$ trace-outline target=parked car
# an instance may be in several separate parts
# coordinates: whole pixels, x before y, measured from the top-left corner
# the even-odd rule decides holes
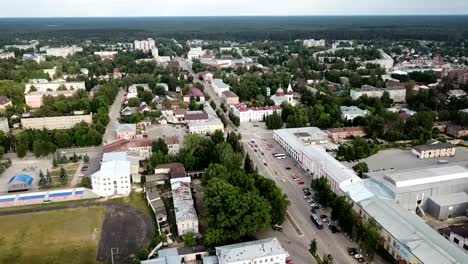
[[[293,180],[297,181],[301,179],[296,175],[294,175],[292,176]]]
[[[289,167],[284,168],[287,170],[291,170],[291,168]]]
[[[357,261],[361,263],[361,262],[365,262],[365,259],[363,258],[358,258]]]
[[[300,185],[304,185],[306,183],[302,181],[299,181],[298,184]]]
[[[358,250],[355,248],[353,248],[349,247],[347,251],[348,251],[349,255],[355,256],[354,255],[358,254]]]
[[[274,231],[277,231],[282,232],[283,231],[283,227],[281,225],[275,224],[276,225],[272,225],[274,226],[272,227]]]
[[[318,213],[317,212],[316,209],[311,209],[311,213],[314,214]]]
[[[361,254],[356,254],[355,253],[354,258],[357,259],[363,258],[363,255]]]
[[[329,224],[329,229],[330,229],[332,233],[340,233],[340,231],[337,226],[333,225],[332,223],[330,226]]]

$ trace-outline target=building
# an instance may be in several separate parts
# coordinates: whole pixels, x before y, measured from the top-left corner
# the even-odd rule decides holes
[[[97,51],[99,52],[94,52],[94,55],[99,56],[101,60],[113,60],[118,53],[118,51]]]
[[[35,54],[23,54],[23,60],[30,60],[38,62],[36,63],[41,63],[45,61],[46,61],[46,59],[47,55],[42,53],[39,53]]]
[[[368,115],[368,110],[363,110],[356,106],[340,106],[340,107],[342,114],[342,118],[345,120],[351,121],[358,117],[364,117]]]
[[[126,151],[127,152],[135,153],[142,159],[149,159],[152,154],[152,141],[147,139],[121,139],[105,146],[104,145],[103,152],[105,153]]]
[[[303,128],[294,128],[274,130],[273,135],[274,140],[278,142],[291,157],[296,160],[301,167],[315,178],[320,177],[326,177],[330,184],[331,189],[337,194],[341,194],[341,189],[345,186],[354,182],[362,180],[355,174],[353,170],[346,167],[329,154],[322,145],[328,143],[328,135],[321,130],[315,127],[305,127]]]
[[[344,191],[352,203],[353,208],[361,219],[366,221],[373,220],[376,222],[382,238],[380,242],[382,246],[393,258],[401,263],[412,263],[416,264],[431,263],[446,264],[455,263],[459,264],[466,263],[467,259],[467,255],[430,227],[417,215],[402,208],[394,201],[386,188],[369,179],[363,181],[357,182],[346,186]]]
[[[128,140],[136,138],[136,124],[119,124],[119,125],[115,131],[117,140],[123,139],[127,139]]]
[[[350,138],[354,138],[363,137],[366,135],[365,131],[363,127],[344,127],[340,128],[332,128],[327,130],[329,136],[333,141],[334,142],[338,142],[341,140]]]
[[[4,110],[8,107],[12,106],[12,102],[8,97],[4,96],[0,96],[0,110]]]
[[[192,87],[187,94],[183,96],[183,101],[189,103],[191,102],[192,98],[198,103],[204,103],[205,101],[205,97],[202,91],[199,89],[195,87]]]
[[[266,239],[241,243],[224,246],[216,247],[215,250],[218,261],[219,264],[234,264],[255,263],[259,264],[263,263],[274,264],[281,264],[286,263],[286,259],[289,255],[276,238],[269,238]]]
[[[15,58],[15,53],[13,52],[2,52],[4,53],[0,53],[0,60],[2,59],[6,59]]]
[[[394,63],[394,61],[392,57],[384,52],[382,49],[379,49],[379,50],[381,57],[381,58],[373,60],[365,61],[362,63],[363,65],[370,64],[376,64],[387,71],[388,71],[393,67]]]
[[[73,45],[73,46],[64,47],[54,48],[50,48],[46,49],[46,52],[47,56],[53,56],[66,58],[68,56],[73,56],[75,53],[82,52],[84,48]]]
[[[239,104],[232,106],[231,107],[231,111],[235,116],[239,117],[241,123],[242,122],[263,121],[266,116],[272,115],[275,111],[279,114],[281,114],[282,108],[279,106],[257,107],[249,107],[245,104],[243,103],[239,103]]]
[[[137,153],[135,153],[122,151],[120,152],[113,152],[103,153],[102,162],[113,161],[126,161],[130,162],[130,177],[132,181],[132,182],[136,182],[139,183],[140,181],[139,166],[139,162],[144,158],[140,158]]]
[[[193,198],[192,197],[190,185],[191,181],[190,177],[173,178],[171,174],[171,186],[174,208],[175,217],[177,228],[178,236],[182,236],[190,232],[194,233],[196,236],[199,232],[198,225],[198,217],[195,210]]]
[[[124,160],[112,160],[108,161],[102,162],[100,170],[91,175],[92,187],[93,191],[100,196],[105,197],[116,195],[128,196],[131,191],[131,162]]]
[[[148,53],[152,51],[152,49],[155,49],[156,47],[155,41],[151,38],[146,39],[148,40],[135,40],[134,43],[134,49],[136,50],[140,50],[144,52]]]
[[[27,191],[31,190],[31,185],[33,181],[33,179],[30,175],[22,174],[17,174],[10,179],[8,183],[8,192]]]
[[[126,96],[127,99],[133,98],[137,98],[138,96],[138,88],[142,89],[146,91],[150,91],[149,84],[132,84],[132,85],[128,87],[128,92]]]
[[[25,94],[27,94],[31,92],[36,92],[43,93],[55,91],[62,91],[66,90],[71,91],[81,90],[85,90],[86,88],[85,82],[67,82],[61,81],[51,82],[47,82],[47,80],[43,80],[45,81],[32,82],[25,84]]]
[[[293,98],[293,91],[290,83],[285,94],[284,90],[281,88],[279,88],[277,89],[275,94],[269,97],[274,101],[274,102],[276,106],[280,106],[281,104],[285,102],[290,104],[294,106],[295,105],[297,104],[297,100],[296,102]]]
[[[466,68],[458,68],[460,69],[453,70],[449,72],[448,73],[447,78],[453,83],[455,83],[463,85],[468,83],[468,69]]]
[[[439,233],[451,242],[456,245],[460,248],[463,249],[468,255],[468,224],[463,224],[465,225],[450,226],[445,228],[439,229]]]
[[[180,145],[179,140],[177,136],[171,136],[167,137],[164,137],[164,140],[168,148],[168,154],[173,155],[175,155],[179,153],[180,149]]]
[[[190,49],[187,55],[188,60],[199,59],[204,55],[206,54],[206,51],[202,50],[202,48],[200,47],[196,47],[194,48],[190,48]]]
[[[195,264],[217,264],[217,256],[208,256],[208,252],[206,252],[204,248],[200,248],[196,246],[197,247],[168,248],[160,249],[157,253],[157,258],[153,258],[148,260],[141,261],[141,264]],[[213,259],[213,262],[210,261]]]
[[[229,91],[230,87],[230,86],[224,83],[223,80],[219,79],[213,79],[211,83],[212,86],[214,91],[218,96],[219,97],[221,97],[223,92],[228,91]]]
[[[0,120],[0,131],[1,131],[5,134],[11,133],[10,132],[9,123],[7,118],[3,117],[1,117]]]
[[[155,187],[147,187],[146,190],[146,199],[155,216],[156,221],[159,234],[171,235],[170,229],[170,227],[164,202],[163,201],[160,196],[158,189]]]
[[[209,119],[205,121],[201,122],[195,122],[191,121],[187,122],[188,129],[188,133],[191,134],[212,134],[218,130],[224,132],[224,126],[222,122],[219,118],[213,116]]]
[[[462,97],[466,97],[467,95],[467,94],[464,90],[458,89],[452,89],[454,90],[450,90],[447,92],[447,96],[450,97],[455,97],[459,98]]]
[[[451,157],[455,156],[456,149],[455,145],[454,145],[450,143],[444,143],[436,142],[438,143],[422,145],[417,146],[412,149],[412,153],[416,155],[418,158],[423,159],[432,158],[447,157]]]
[[[462,216],[467,216],[468,204],[468,194],[465,192],[458,192],[445,195],[430,197],[427,202],[428,204],[426,207],[426,213],[430,214],[435,218],[439,220],[443,221],[450,218],[454,218]]]
[[[448,124],[446,130],[446,134],[453,136],[457,138],[463,138],[468,136],[468,128],[463,127],[458,125]]]
[[[388,92],[390,99],[391,99],[396,103],[405,102],[406,98],[406,89],[403,87],[380,88],[378,88],[368,85],[364,85],[359,89],[351,89],[350,91],[350,95],[354,101],[355,100],[356,100],[362,96],[366,95],[368,97],[374,97],[379,98],[383,96],[384,92]]]
[[[222,94],[222,99],[224,103],[228,106],[239,104],[239,98],[234,92],[227,90],[229,91],[224,91]]]
[[[388,191],[401,208],[405,210],[423,212],[428,211],[432,211],[430,202],[428,204],[428,198],[432,197],[435,199],[449,199],[445,196],[456,193],[468,191],[468,168],[458,165],[436,165],[422,168],[415,168],[390,172],[375,172],[367,173],[367,175],[382,184]]]
[[[86,115],[57,116],[51,117],[26,118],[21,118],[21,125],[23,129],[44,129],[51,130],[66,129],[70,129],[82,122],[89,123],[87,124],[92,124],[93,120],[92,119],[92,113]]]
[[[25,95],[25,101],[28,106],[32,108],[40,108],[43,104],[43,98],[44,96],[48,96],[57,97],[62,95],[66,97],[71,97],[75,95],[76,94],[76,90],[68,91],[69,90],[66,90],[62,91],[48,91],[43,93],[39,92],[29,92],[29,93]]]
[[[325,47],[326,43],[325,39],[316,40],[314,39],[305,39],[307,40],[303,40],[303,46],[307,48],[314,47]]]

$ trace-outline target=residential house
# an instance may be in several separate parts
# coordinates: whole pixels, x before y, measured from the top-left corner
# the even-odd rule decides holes
[[[0,131],[3,131],[4,134],[8,134],[10,133],[9,122],[8,124],[8,119],[4,117],[1,117],[0,120]]]
[[[173,155],[175,155],[179,153],[180,149],[180,145],[179,140],[177,136],[168,136],[170,137],[165,137],[164,140],[168,148],[168,154]]]
[[[468,137],[468,128],[463,127],[458,125],[449,124],[447,127],[446,132],[446,134],[453,136],[457,138],[461,138]]]
[[[12,102],[8,97],[4,96],[0,96],[0,110],[5,110],[7,107],[12,106]]]
[[[136,137],[136,124],[119,124],[119,125],[115,131],[116,131],[116,134],[117,140],[124,139],[132,139]]]

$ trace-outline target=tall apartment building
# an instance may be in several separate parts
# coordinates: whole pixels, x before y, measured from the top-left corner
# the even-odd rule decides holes
[[[28,118],[21,118],[21,124],[24,129],[45,129],[49,130],[64,129],[71,129],[76,125],[83,122],[90,124],[92,123],[92,113],[86,115],[59,116],[50,117]]]
[[[154,39],[150,38],[146,39],[148,40],[135,40],[134,43],[134,49],[137,50],[141,50],[148,53],[149,52],[156,48],[156,45]]]
[[[308,48],[313,47],[325,47],[326,43],[325,39],[316,40],[314,39],[307,39],[303,41],[303,46]]]

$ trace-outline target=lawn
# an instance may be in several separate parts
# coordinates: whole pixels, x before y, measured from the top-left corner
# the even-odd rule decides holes
[[[61,186],[59,175],[62,166],[64,168],[67,174],[68,178],[68,182],[70,182],[73,178],[74,177],[77,170],[80,165],[80,163],[79,162],[75,163],[72,163],[58,166],[58,167],[51,170],[50,173],[52,180],[52,187]]]
[[[90,207],[88,208],[69,209],[37,213],[4,216],[0,217],[0,229],[2,234],[0,237],[0,263],[46,263],[50,264],[57,263],[79,264],[96,263],[97,251],[102,226],[105,216],[105,209],[102,207]]]

